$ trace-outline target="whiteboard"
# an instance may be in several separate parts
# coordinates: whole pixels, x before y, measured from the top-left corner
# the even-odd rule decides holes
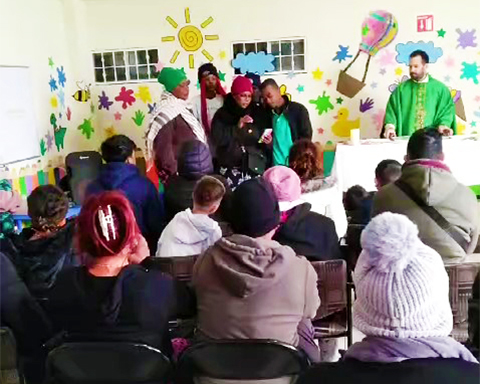
[[[3,165],[33,158],[40,156],[40,148],[37,129],[35,122],[35,118],[30,69],[27,67],[12,67],[0,66],[0,165]]]

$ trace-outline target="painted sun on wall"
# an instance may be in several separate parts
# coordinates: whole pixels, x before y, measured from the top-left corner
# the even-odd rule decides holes
[[[185,8],[185,21],[186,25],[179,29],[177,36],[166,36],[162,37],[162,42],[175,42],[177,37],[180,45],[188,54],[189,67],[192,69],[195,68],[195,58],[193,53],[201,49],[205,40],[210,41],[218,40],[219,36],[217,35],[203,34],[202,30],[207,28],[214,20],[211,16],[200,24],[200,28],[191,24],[190,8]],[[174,29],[178,29],[179,25],[172,17],[167,16],[166,20]],[[177,60],[181,53],[179,50],[175,50],[170,60],[170,64],[174,64]],[[213,61],[213,57],[206,49],[202,49],[201,52],[209,62]]]

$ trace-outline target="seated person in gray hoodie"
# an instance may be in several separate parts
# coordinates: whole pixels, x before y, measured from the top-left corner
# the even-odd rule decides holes
[[[193,209],[188,208],[177,214],[167,226],[161,236],[158,243],[156,257],[169,257],[199,255],[221,238],[222,232],[218,223],[208,216],[214,214],[220,206],[223,197],[225,193],[225,188],[221,181],[211,176],[203,176],[196,184],[193,193]]]
[[[314,269],[304,257],[297,256],[290,247],[281,245],[272,239],[280,222],[280,212],[277,200],[270,185],[262,179],[254,179],[242,183],[233,193],[230,209],[229,220],[235,234],[226,238],[222,238],[200,256],[194,267],[192,282],[197,296],[198,328],[199,337],[218,339],[274,339],[299,347],[304,350],[312,361],[319,361],[319,351],[313,339],[313,330],[311,322],[320,304],[317,288],[317,276]]]

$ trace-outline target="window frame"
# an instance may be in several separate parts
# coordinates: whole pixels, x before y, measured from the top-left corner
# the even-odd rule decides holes
[[[239,44],[243,44],[243,53],[246,53],[245,44],[255,44],[255,49],[258,53],[258,43],[267,43],[267,54],[270,53],[274,55],[280,61],[279,65],[281,70],[282,66],[281,61],[282,57],[291,57],[292,59],[291,69],[285,70],[266,72],[265,75],[273,76],[280,75],[288,75],[289,73],[302,74],[308,73],[307,66],[307,39],[303,36],[296,36],[292,37],[287,37],[271,39],[240,40],[231,42],[231,56],[234,60],[236,58],[234,46]],[[303,40],[303,54],[295,54],[292,43],[299,40]],[[288,41],[291,43],[291,54],[287,55],[282,55],[281,50],[281,43]],[[303,56],[303,69],[299,70],[294,69],[294,56]],[[279,43],[279,52],[278,56],[272,53],[272,43]],[[233,68],[235,76],[237,69]]]
[[[157,78],[151,72],[158,61],[160,56],[160,51],[159,47],[135,47],[137,48],[117,49],[95,50],[91,51],[91,55],[93,67],[93,77],[96,85],[134,84],[136,83],[155,82]],[[145,52],[146,58],[146,64],[139,64],[138,62],[139,52]],[[112,68],[115,80],[111,81],[107,80],[106,70]],[[112,54],[112,66],[106,66],[104,55]],[[156,50],[157,62],[150,62],[150,51]],[[125,80],[118,80],[118,69],[124,68]],[[140,70],[138,69],[146,67],[147,71],[147,78],[140,78]],[[104,81],[97,81],[96,73],[100,68],[102,71]],[[96,55],[101,55],[102,68],[96,65]],[[134,52],[135,65],[132,65],[129,60],[129,53]],[[117,54],[119,53],[123,54],[123,63],[117,64]],[[130,68],[135,68],[136,78],[131,78]]]

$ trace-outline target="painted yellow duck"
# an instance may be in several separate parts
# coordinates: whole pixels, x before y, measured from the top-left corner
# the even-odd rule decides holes
[[[338,110],[337,116],[335,116],[336,122],[332,126],[332,131],[336,136],[343,137],[350,137],[350,131],[353,129],[360,128],[360,117],[355,120],[348,120],[349,114],[349,110],[343,107]]]

